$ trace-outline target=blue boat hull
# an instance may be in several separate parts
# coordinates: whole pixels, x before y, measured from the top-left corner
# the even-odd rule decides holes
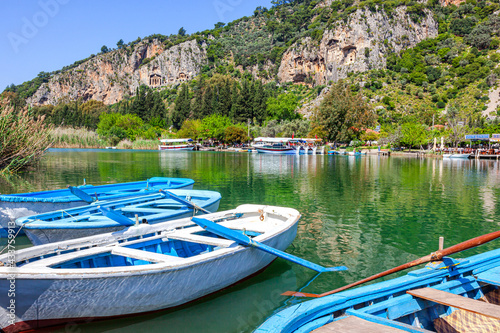
[[[118,226],[111,226],[96,228],[65,229],[61,228],[57,228],[49,229],[51,228],[37,229],[25,229],[26,234],[30,240],[34,245],[40,245],[50,243],[91,236],[96,234],[112,232],[123,230],[125,226]],[[193,216],[193,212],[190,210],[182,213],[177,213],[163,219],[155,221],[153,224]],[[218,201],[204,208],[211,212],[216,212],[218,209],[220,201]]]
[[[88,203],[73,195],[69,189],[60,189],[58,190],[44,191],[28,193],[0,195],[0,237],[7,237],[9,233],[17,233],[18,227],[12,222],[21,217],[88,205]],[[97,186],[89,185],[84,185],[77,187],[94,198],[97,194],[99,201],[112,200],[116,200],[155,192],[161,189],[192,189],[194,181],[190,179],[176,178],[155,177],[145,181],[101,185]],[[24,234],[22,229],[20,234]]]
[[[426,268],[410,272],[405,276],[347,291],[303,302],[283,310],[267,319],[255,332],[260,333],[307,333],[331,323],[353,316],[369,322],[402,329],[411,332],[434,332],[434,320],[450,314],[454,311],[452,308],[415,298],[405,292],[409,290],[430,287],[451,293],[477,299],[485,293],[492,290],[493,286],[482,283],[476,280],[478,274],[497,277],[497,286],[500,281],[500,249],[498,249],[460,260],[456,260],[444,257],[443,262],[429,264]]]
[[[38,245],[85,237],[97,234],[122,230],[128,226],[105,216],[99,207],[107,208],[120,214],[129,226],[135,223],[135,215],[140,223],[144,218],[150,224],[154,224],[181,218],[193,216],[193,210],[184,205],[177,202],[159,193],[147,196],[137,197],[92,204],[87,206],[35,215],[16,220],[17,226],[22,226],[26,234],[34,245]],[[221,197],[219,192],[177,189],[169,191],[177,196],[190,197],[198,206],[211,212],[217,211]]]

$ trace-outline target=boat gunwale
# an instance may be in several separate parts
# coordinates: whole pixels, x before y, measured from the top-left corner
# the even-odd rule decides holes
[[[71,192],[66,195],[62,195],[58,197],[38,197],[35,195],[47,195],[52,193],[56,193],[60,191],[70,191],[66,189],[56,189],[52,190],[48,190],[22,193],[4,194],[0,195],[0,202],[17,202],[46,203],[62,203],[84,201],[79,198],[71,194]],[[96,185],[90,185],[92,184],[75,186],[85,192],[85,189],[96,190],[122,186],[125,187],[132,187],[136,185],[147,188],[145,185],[157,183],[156,185],[151,185],[151,187],[157,187],[164,188],[163,183],[166,184],[179,183],[178,187],[169,187],[169,189],[182,189],[185,187],[192,186],[195,181],[189,178],[161,177],[153,177],[143,181],[137,181],[131,182]],[[108,192],[102,190],[101,194]]]

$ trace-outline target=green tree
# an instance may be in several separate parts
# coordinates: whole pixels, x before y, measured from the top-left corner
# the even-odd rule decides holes
[[[401,127],[401,134],[400,143],[403,145],[408,146],[410,152],[412,147],[419,146],[423,145],[429,142],[430,138],[430,134],[428,130],[426,125],[413,122],[406,122]]]
[[[109,51],[109,50],[107,46],[105,45],[104,44],[101,48],[101,52],[104,53],[110,52]]]
[[[216,114],[212,114],[202,120],[202,138],[213,138],[219,140],[223,140],[225,135],[226,128],[232,125],[232,123],[229,117]]]
[[[187,119],[183,122],[181,129],[177,132],[177,137],[180,138],[191,138],[194,140],[196,140],[201,137],[203,127],[202,126],[202,121],[198,119],[191,120]]]
[[[363,98],[362,93],[354,94],[346,83],[340,81],[332,86],[319,106],[317,113],[317,119],[318,125],[323,126],[327,134],[326,140],[337,142],[346,142],[359,137],[361,133],[361,129],[371,127],[375,122],[376,117],[373,111]]]
[[[181,27],[178,32],[178,35],[181,36],[185,36],[186,34],[186,29],[185,29],[182,27]]]
[[[294,111],[298,106],[297,98],[294,94],[290,93],[284,93],[275,97],[271,97],[267,99],[267,110],[268,117],[272,119],[283,120],[291,120],[300,118],[299,114]]]
[[[117,46],[119,50],[120,49],[123,48],[124,44],[124,43],[123,39],[121,39],[117,42]]]
[[[175,102],[175,106],[172,115],[172,123],[175,128],[179,129],[184,121],[189,118],[191,108],[190,104],[191,104],[188,85],[184,83],[181,87]]]
[[[247,135],[247,129],[241,126],[231,125],[225,129],[224,134],[224,141],[228,143],[240,143],[248,141],[249,139]]]

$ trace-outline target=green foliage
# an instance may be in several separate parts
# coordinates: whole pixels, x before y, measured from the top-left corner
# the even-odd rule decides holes
[[[34,118],[29,109],[25,108],[19,112],[9,103],[2,100],[0,104],[0,142],[3,142],[0,146],[0,174],[8,174],[17,172],[35,163],[41,157],[44,152],[51,144],[50,134],[51,126],[47,126],[43,117]]]
[[[409,148],[410,152],[412,147],[418,147],[425,144],[430,140],[429,131],[427,130],[427,126],[418,123],[412,122],[406,122],[401,127],[401,136],[400,143],[405,146]]]
[[[201,120],[197,119],[193,120],[186,119],[183,123],[181,128],[177,133],[177,137],[180,138],[191,138],[194,140],[198,140],[196,139],[201,138],[201,136],[203,129]]]
[[[456,19],[451,21],[449,29],[451,33],[452,33],[459,36],[464,36],[470,33],[474,27],[477,21],[477,19],[473,17],[466,17],[468,18],[460,19]]]
[[[298,101],[297,97],[293,94],[289,93],[284,93],[274,97],[270,97],[267,101],[267,108],[268,118],[272,119],[283,120],[291,120],[295,119],[300,118],[299,114],[294,111],[298,105]]]
[[[489,48],[491,41],[491,29],[487,26],[482,24],[473,29],[470,34],[465,37],[464,40],[467,43],[479,49],[484,49]]]
[[[133,141],[138,137],[147,138],[155,138],[152,134],[154,130],[148,132],[149,127],[144,127],[144,122],[137,115],[129,114],[122,115],[117,113],[104,113],[99,116],[100,121],[97,127],[97,132],[100,136],[109,140],[115,144],[124,139],[127,138]]]
[[[223,140],[225,136],[225,132],[226,128],[232,125],[232,123],[229,117],[216,114],[212,114],[202,120],[202,125],[201,130],[202,128],[201,138],[210,138],[219,140]]]
[[[189,90],[187,84],[182,84],[180,91],[175,102],[175,107],[172,114],[172,121],[174,128],[180,128],[182,124],[189,116],[191,109],[191,103],[189,94]]]
[[[367,128],[373,125],[375,119],[375,115],[363,98],[361,94],[353,94],[345,82],[340,81],[331,87],[330,91],[322,101],[319,107],[317,116],[318,124],[324,127],[327,133],[327,138],[329,141],[342,142],[347,142],[360,136],[362,128]]]
[[[225,129],[224,134],[224,141],[228,143],[240,143],[249,141],[249,139],[247,135],[247,129],[241,126],[230,125]]]

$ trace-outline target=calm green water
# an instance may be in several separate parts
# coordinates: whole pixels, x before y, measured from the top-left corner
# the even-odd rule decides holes
[[[219,191],[222,195],[220,210],[231,209],[240,204],[255,203],[294,207],[302,213],[298,235],[289,252],[326,266],[347,265],[350,270],[346,272],[323,274],[306,286],[315,273],[299,266],[278,259],[262,273],[226,290],[179,308],[154,314],[68,327],[72,332],[136,332],[140,330],[151,332],[250,332],[276,310],[300,300],[279,296],[282,291],[303,289],[308,292],[321,293],[415,259],[437,250],[439,236],[445,236],[445,247],[482,234],[498,230],[500,211],[498,196],[500,189],[500,168],[496,161],[422,159],[390,157],[300,156],[278,156],[238,153],[78,150],[53,150],[46,155],[37,169],[10,180],[0,180],[0,193],[11,193],[60,188],[83,183],[83,178],[93,185],[140,180],[155,176],[180,177],[192,178],[196,181],[195,188]],[[460,254],[466,256],[499,247],[500,240]]]

